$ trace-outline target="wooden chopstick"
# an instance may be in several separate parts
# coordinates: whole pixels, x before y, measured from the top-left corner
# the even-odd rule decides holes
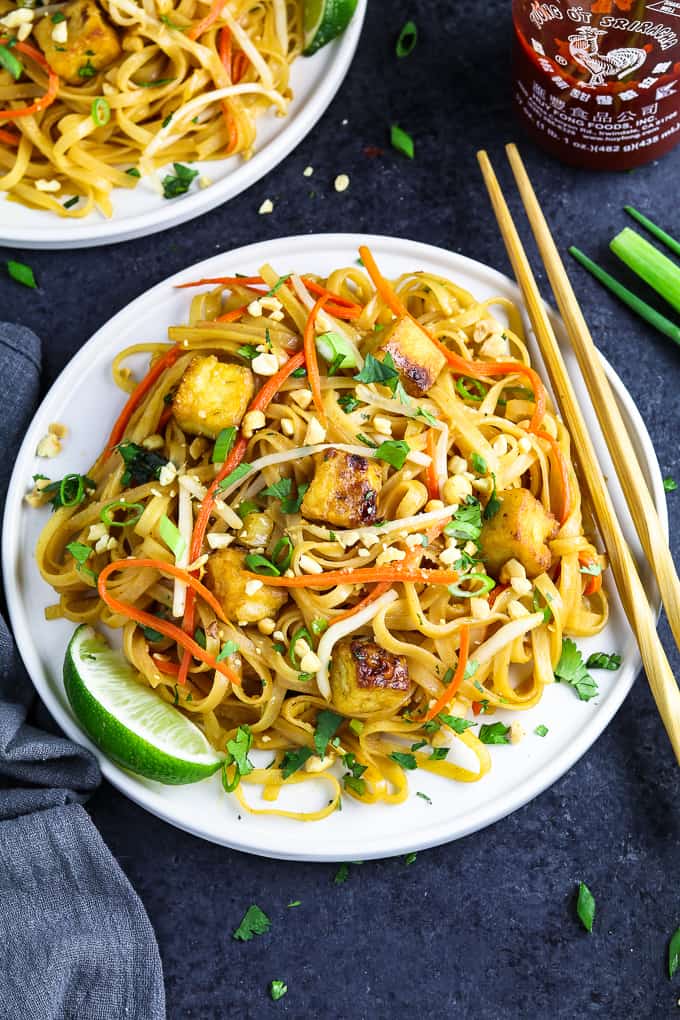
[[[680,648],[680,583],[668,545],[663,536],[663,530],[626,427],[606,376],[597,350],[573,290],[567,273],[516,146],[510,144],[506,149],[523,203],[584,380],[609,450],[644,552],[652,567],[676,643]]]
[[[680,765],[680,693],[656,630],[656,622],[640,579],[636,565],[623,535],[584,419],[548,316],[526,254],[497,179],[486,153],[480,151],[478,158],[505,245],[524,299],[561,414],[570,433],[600,531],[604,540],[612,569],[627,617],[637,640],[650,687],[677,760]]]

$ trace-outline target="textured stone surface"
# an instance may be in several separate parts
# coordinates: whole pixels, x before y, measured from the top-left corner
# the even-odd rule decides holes
[[[142,812],[107,785],[92,799],[89,810],[146,904],[161,945],[170,1017],[289,1017],[368,1018],[411,1015],[486,1018],[667,1017],[677,1015],[680,980],[671,985],[664,971],[668,936],[679,924],[677,770],[643,677],[602,738],[566,776],[527,807],[483,832],[419,855],[411,867],[397,860],[355,866],[344,886],[333,885],[334,867],[264,861],[203,843]],[[317,231],[366,230],[442,244],[507,271],[507,263],[475,163],[475,150],[487,146],[508,185],[511,177],[502,160],[502,144],[517,135],[509,108],[510,4],[499,0],[419,0],[391,5],[372,0],[365,32],[348,79],[321,124],[278,169],[233,202],[171,232],[112,248],[66,253],[10,253],[32,263],[42,288],[35,295],[0,279],[3,317],[23,322],[44,337],[47,385],[88,336],[128,301],[170,273],[221,250],[274,236]],[[680,152],[632,174],[596,175],[565,169],[524,143],[525,156],[560,246],[576,243],[609,264],[606,243],[627,221],[621,206],[630,201],[680,235],[677,189]],[[680,474],[677,438],[678,350],[652,333],[575,268],[574,282],[600,346],[623,377],[647,422],[664,474]],[[256,902],[273,917],[271,934],[242,945],[229,936],[249,903]],[[596,931],[587,936],[574,917],[574,888],[584,878],[597,897]],[[393,57],[394,33],[406,18],[415,17],[422,32],[418,49],[406,62]],[[412,163],[390,150],[386,133],[394,120],[416,137],[417,157]],[[267,999],[267,982],[274,977],[288,981],[289,994],[277,1004]],[[331,182],[340,171],[351,175],[350,189],[336,195]],[[676,553],[679,494],[669,496]],[[258,205],[268,196],[276,202],[272,216],[257,216]],[[364,155],[366,145],[385,148],[376,159]],[[301,175],[308,163],[316,168],[311,181]]]

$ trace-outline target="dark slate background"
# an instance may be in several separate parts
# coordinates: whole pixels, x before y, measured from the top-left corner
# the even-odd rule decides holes
[[[669,935],[680,923],[677,770],[643,676],[611,725],[579,764],[536,801],[485,831],[421,854],[411,866],[398,859],[352,867],[348,882],[335,886],[333,866],[266,861],[201,842],[144,813],[105,783],[89,805],[92,816],[139,893],[155,926],[165,969],[170,1018],[267,1017],[382,1018],[409,1015],[488,1018],[553,1017],[659,1018],[679,1015],[680,977],[671,985],[664,970]],[[84,341],[118,309],[164,277],[205,257],[246,243],[290,234],[345,230],[389,233],[444,246],[507,271],[507,263],[477,169],[474,152],[486,146],[509,187],[501,145],[514,137],[519,141],[560,246],[577,243],[607,263],[607,241],[627,222],[622,206],[632,202],[680,237],[680,208],[677,204],[680,151],[633,173],[598,175],[563,168],[533,148],[514,127],[509,100],[510,4],[499,0],[400,0],[388,4],[372,0],[359,50],[347,80],[321,123],[282,166],[237,199],[173,231],[113,247],[60,253],[0,251],[0,258],[21,258],[33,265],[41,287],[35,294],[1,278],[2,315],[33,327],[45,341],[45,388]],[[680,473],[676,434],[679,352],[616,304],[575,266],[572,276],[598,343],[627,384],[650,430],[664,475]],[[232,941],[230,934],[250,902],[256,902],[273,918],[271,933],[246,945]],[[588,936],[574,917],[574,889],[583,878],[597,897],[596,931]],[[417,51],[405,62],[394,58],[395,32],[411,16],[421,30]],[[418,155],[412,163],[388,148],[388,127],[395,120],[414,135]],[[271,977],[285,979],[290,991],[279,1003],[270,1002],[266,988]],[[348,192],[335,194],[332,181],[342,171],[352,178]],[[669,498],[676,554],[679,492]],[[680,662],[664,622],[660,628],[676,671]],[[273,216],[257,215],[265,196],[276,201]],[[385,149],[380,156],[366,156],[367,145]],[[301,175],[308,163],[316,169],[311,181]]]

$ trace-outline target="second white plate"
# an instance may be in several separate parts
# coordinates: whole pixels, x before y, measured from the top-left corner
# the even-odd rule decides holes
[[[96,212],[81,220],[63,219],[46,211],[36,210],[6,200],[4,193],[0,192],[0,245],[33,249],[66,249],[97,246],[146,236],[181,224],[215,208],[257,182],[282,161],[306,136],[324,113],[344,80],[356,50],[366,11],[367,0],[358,0],[356,12],[344,34],[309,58],[299,57],[291,67],[291,81],[294,97],[285,119],[269,112],[258,119],[254,156],[246,162],[239,155],[225,160],[191,164],[213,182],[210,186],[167,201],[153,189],[150,182],[142,180],[134,191],[115,190],[112,197],[114,210],[111,220]],[[263,193],[257,204],[267,197]]]
[[[569,769],[599,736],[627,695],[641,665],[637,649],[616,594],[612,592],[610,621],[598,638],[579,642],[585,654],[598,650],[623,654],[621,670],[597,673],[601,694],[592,702],[582,703],[567,685],[554,684],[535,708],[519,715],[527,736],[519,745],[492,747],[493,769],[479,784],[454,784],[428,773],[409,774],[411,797],[400,806],[363,806],[346,797],[342,811],[319,823],[304,824],[286,819],[242,814],[234,798],[223,794],[218,776],[191,787],[164,787],[123,771],[94,748],[107,778],[130,798],[172,824],[217,843],[271,857],[321,861],[365,859],[399,854],[452,840],[490,824],[529,801]],[[62,454],[48,465],[53,477],[84,470],[95,460],[124,400],[111,378],[111,359],[121,349],[138,341],[165,340],[167,326],[187,320],[188,292],[175,289],[177,283],[206,276],[256,272],[267,261],[280,273],[311,271],[322,274],[355,261],[359,244],[370,244],[386,276],[421,269],[452,278],[481,298],[502,295],[519,302],[518,290],[510,280],[486,266],[440,249],[399,239],[353,235],[319,235],[269,241],[215,257],[182,272],[153,288],[111,319],[76,355],[50,390],[27,433],[17,460],[8,495],[3,538],[4,581],[13,627],[24,662],[44,702],[66,734],[91,747],[70,710],[61,681],[61,663],[73,625],[65,621],[45,623],[44,608],[54,601],[54,593],[40,578],[31,552],[49,512],[30,509],[23,500],[33,474],[44,470],[46,464],[35,457],[36,444],[52,421],[64,422],[70,431]],[[666,531],[667,515],[661,477],[649,436],[633,402],[612,370],[607,370]],[[574,359],[565,346],[566,359],[622,524],[639,562],[642,557],[613,468]],[[643,580],[656,604],[656,595],[649,568],[642,563]],[[281,799],[290,806],[303,788],[297,785],[285,791]],[[550,728],[545,739],[532,733],[539,723]],[[555,320],[558,337],[563,338],[562,326]],[[531,357],[541,366],[534,346]],[[432,804],[415,793],[425,792]]]

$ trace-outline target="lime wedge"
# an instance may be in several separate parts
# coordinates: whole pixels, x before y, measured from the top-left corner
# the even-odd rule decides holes
[[[305,40],[304,55],[309,56],[341,34],[347,27],[355,11],[357,4],[357,0],[304,0],[304,26]]]
[[[63,670],[65,689],[75,715],[93,742],[110,758],[124,768],[161,783],[175,785],[197,782],[213,774],[221,766],[221,760],[200,729],[178,710],[140,682],[138,672],[90,626],[82,625],[75,630],[67,649]]]

